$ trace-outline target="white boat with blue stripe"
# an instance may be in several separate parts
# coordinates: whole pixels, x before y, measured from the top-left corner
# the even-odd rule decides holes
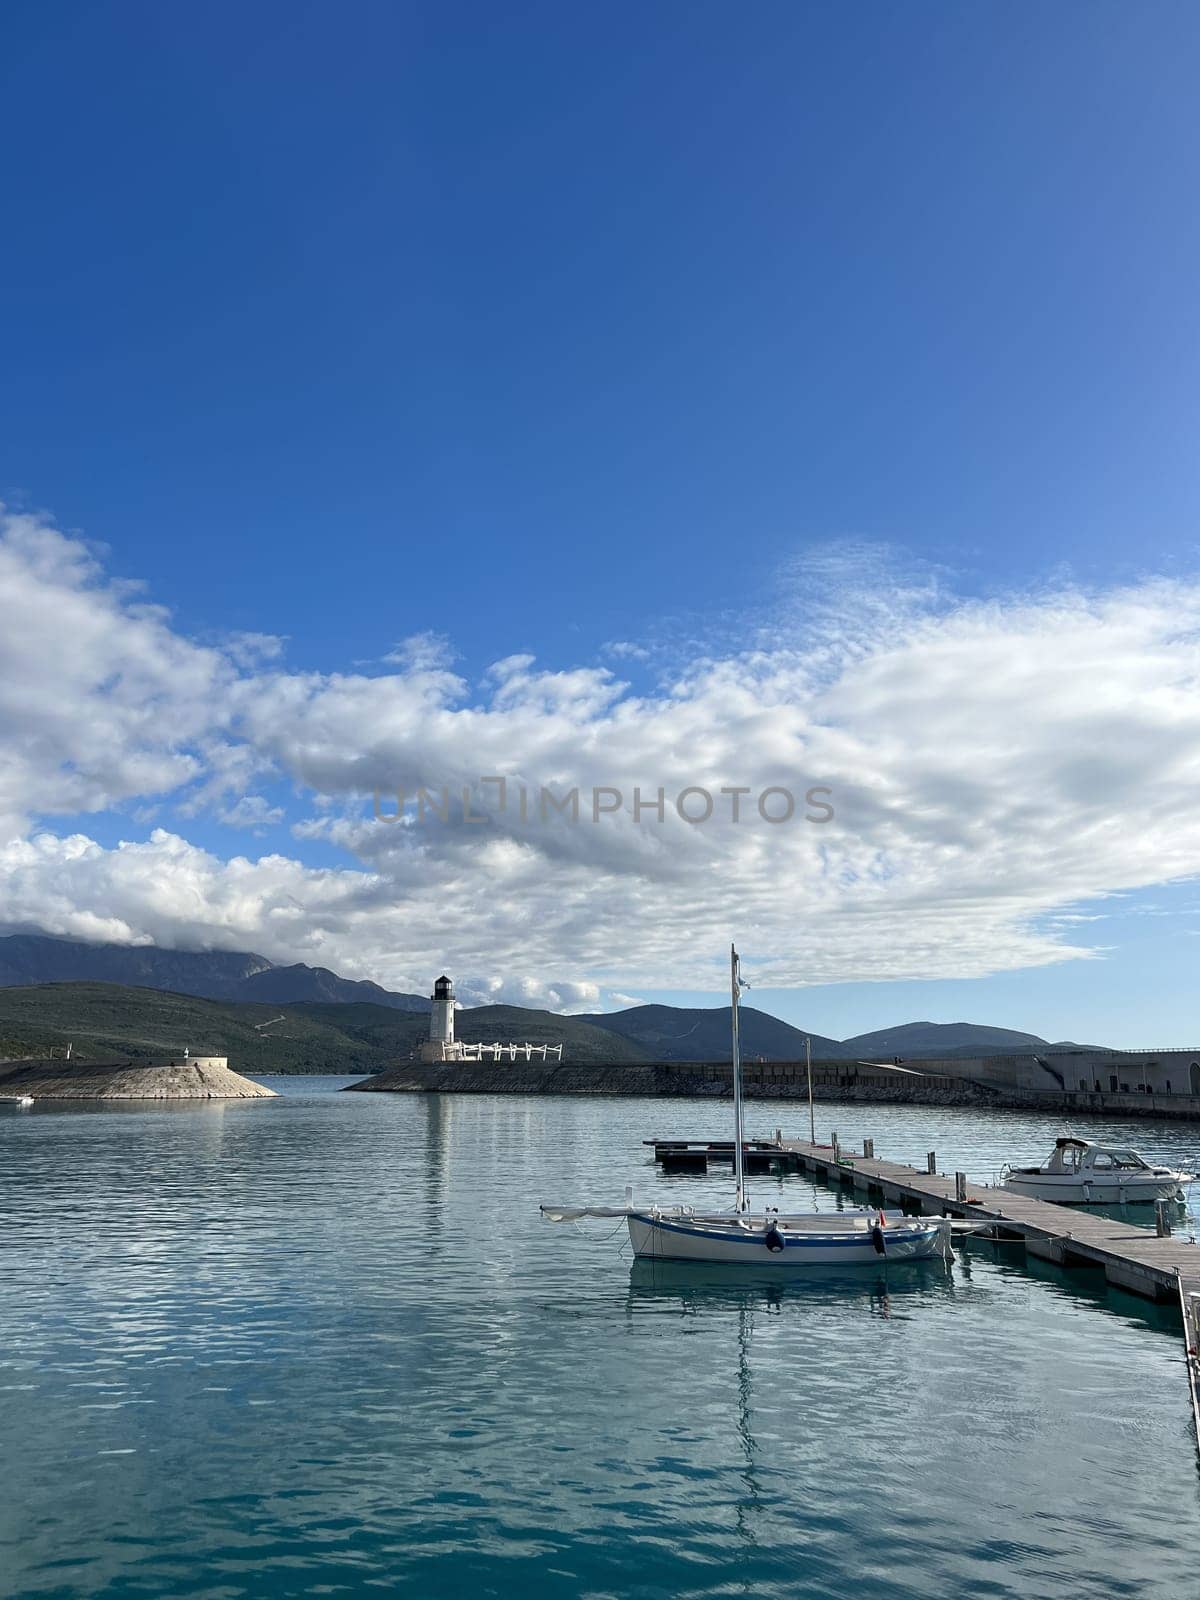
[[[769,1209],[757,1215],[691,1215],[655,1209],[640,1211],[628,1211],[629,1236],[637,1257],[689,1261],[720,1262],[737,1265],[777,1265],[786,1269],[817,1266],[880,1265],[881,1258],[892,1261],[917,1260],[944,1253],[949,1247],[949,1224],[941,1219],[907,1218],[900,1213],[848,1212],[825,1214],[782,1215]]]
[[[736,949],[731,948],[732,1034],[735,1137],[734,1144],[735,1205],[732,1210],[702,1213],[688,1206],[634,1206],[629,1189],[623,1207],[542,1205],[542,1216],[552,1221],[626,1217],[632,1247],[637,1258],[746,1266],[777,1265],[784,1269],[880,1265],[882,1260],[904,1262],[940,1256],[951,1260],[951,1221],[941,1218],[908,1217],[901,1213],[858,1209],[820,1214],[787,1214],[769,1206],[754,1210],[747,1196],[744,1169],[744,1143],[738,1007],[743,982]]]

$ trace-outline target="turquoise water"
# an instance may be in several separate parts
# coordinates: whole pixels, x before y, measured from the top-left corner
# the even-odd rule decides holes
[[[44,1597],[493,1596],[800,1597],[1191,1596],[1200,1564],[1200,1485],[1178,1334],[1170,1318],[1082,1273],[1066,1276],[980,1245],[950,1270],[928,1264],[793,1281],[663,1266],[631,1271],[623,1225],[551,1226],[539,1221],[538,1200],[619,1201],[627,1180],[643,1195],[724,1196],[728,1180],[663,1179],[639,1144],[647,1134],[720,1135],[727,1108],[694,1103],[327,1094],[330,1083],[288,1080],[279,1101],[118,1110],[45,1108],[0,1114],[0,1593]],[[819,1132],[874,1136],[879,1154],[963,1166],[979,1181],[1006,1156],[1040,1156],[1059,1127],[1039,1119],[910,1108],[818,1108]],[[1121,1133],[1146,1153],[1195,1154],[1200,1130],[1150,1123]],[[830,1193],[794,1176],[755,1185],[796,1206],[838,1204]],[[753,1104],[752,1129],[803,1133],[803,1111]]]

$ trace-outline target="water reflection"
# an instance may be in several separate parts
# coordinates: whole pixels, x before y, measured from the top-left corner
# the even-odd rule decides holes
[[[453,1097],[438,1094],[424,1097],[425,1129],[423,1172],[423,1186],[428,1222],[435,1231],[439,1231],[447,1196],[447,1155],[455,1104]]]
[[[719,1307],[754,1308],[778,1313],[787,1304],[808,1312],[835,1301],[839,1308],[859,1305],[865,1314],[892,1315],[892,1299],[954,1294],[954,1270],[938,1259],[888,1264],[849,1271],[838,1267],[815,1267],[791,1275],[769,1267],[737,1267],[637,1257],[630,1266],[627,1305],[630,1314],[670,1296],[684,1314],[710,1314]]]
[[[1127,1203],[1106,1205],[1068,1205],[1065,1209],[1083,1214],[1099,1216],[1150,1230],[1156,1227],[1154,1203]],[[1172,1232],[1194,1241],[1196,1236],[1196,1218],[1190,1209],[1186,1194],[1165,1202]]]
[[[758,1448],[752,1429],[752,1384],[750,1347],[753,1325],[753,1313],[747,1305],[739,1307],[737,1343],[737,1433],[744,1464],[741,1473],[746,1493],[738,1499],[735,1515],[737,1532],[740,1539],[751,1546],[757,1542],[754,1514],[761,1511],[761,1488],[756,1472],[756,1459]]]

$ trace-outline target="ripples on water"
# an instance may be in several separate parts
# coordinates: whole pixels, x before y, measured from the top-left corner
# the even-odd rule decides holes
[[[639,1144],[647,1134],[721,1135],[725,1107],[676,1102],[332,1095],[291,1079],[281,1100],[136,1110],[46,1108],[0,1115],[0,1593],[47,1598],[419,1595],[912,1597],[1191,1596],[1200,1588],[1200,1496],[1179,1337],[1169,1317],[1097,1283],[978,1246],[949,1273],[934,1263],[791,1281],[659,1264],[631,1269],[623,1225],[543,1225],[539,1200],[618,1200],[628,1180],[639,1194],[727,1198],[728,1179],[664,1179]],[[1005,1156],[1040,1158],[1061,1128],[1049,1119],[915,1108],[820,1106],[819,1128],[875,1137],[879,1154],[920,1161],[927,1148],[981,1182]],[[1171,1124],[1092,1125],[1152,1155],[1193,1156],[1200,1132]],[[795,1176],[757,1184],[797,1206],[837,1204],[831,1194]],[[797,1106],[752,1105],[753,1126],[802,1132]]]

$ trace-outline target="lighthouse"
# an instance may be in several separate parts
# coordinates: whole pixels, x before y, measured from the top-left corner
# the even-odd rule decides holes
[[[455,998],[452,980],[444,974],[435,981],[430,1001],[430,1021],[429,1038],[420,1045],[418,1054],[421,1061],[427,1063],[440,1063],[462,1059],[462,1046],[455,1043]]]
[[[514,1063],[520,1060],[546,1062],[551,1059],[562,1062],[562,1043],[477,1043],[455,1042],[455,998],[452,980],[444,974],[435,981],[431,1001],[429,1038],[421,1043],[416,1056],[424,1064],[501,1062],[502,1058]]]
[[[438,1054],[444,1059],[453,1054],[451,1047],[454,1041],[454,1020],[455,1000],[452,980],[444,974],[436,980],[431,1000],[430,1042],[444,1047]]]

